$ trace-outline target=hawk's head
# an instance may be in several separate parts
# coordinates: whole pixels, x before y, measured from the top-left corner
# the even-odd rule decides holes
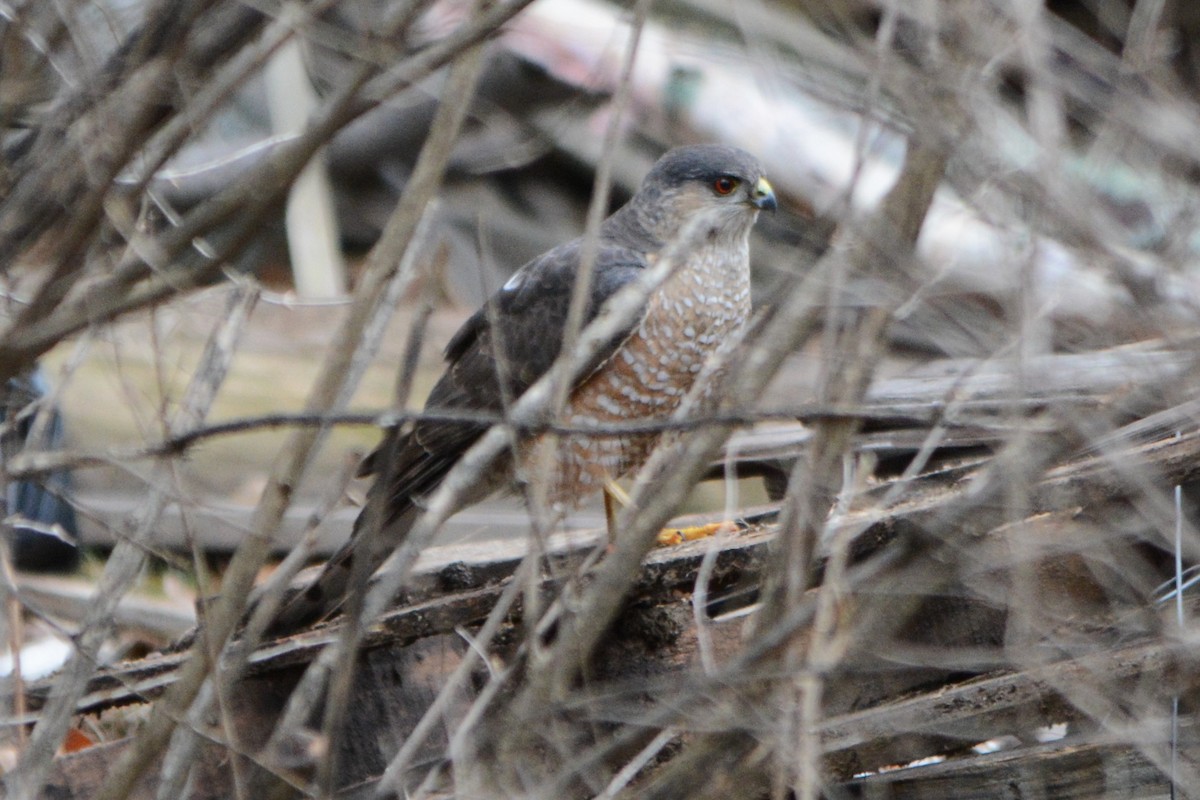
[[[672,241],[698,220],[710,227],[709,238],[745,239],[760,210],[775,210],[775,196],[758,160],[744,150],[724,145],[697,145],[675,148],[663,155],[646,176],[638,192],[615,218],[626,217],[622,222],[635,225],[663,244]]]

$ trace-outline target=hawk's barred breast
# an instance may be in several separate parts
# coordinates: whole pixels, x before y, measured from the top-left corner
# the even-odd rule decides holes
[[[719,376],[704,371],[722,343],[742,326],[750,314],[750,273],[746,237],[735,243],[721,242],[698,248],[649,299],[645,317],[616,354],[571,394],[564,417],[569,427],[580,428],[635,422],[668,421],[703,372],[706,390],[713,390]],[[627,475],[641,466],[660,437],[659,434],[573,434],[559,440],[551,501],[570,506],[602,487],[606,480]],[[712,398],[701,398],[701,413]]]

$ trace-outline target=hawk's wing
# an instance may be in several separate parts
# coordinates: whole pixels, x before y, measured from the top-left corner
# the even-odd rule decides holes
[[[427,406],[455,405],[450,397],[459,391],[475,408],[499,411],[502,407],[501,377],[509,400],[517,398],[547,372],[559,354],[576,277],[580,269],[581,243],[577,240],[554,249],[521,268],[496,295],[465,323],[446,347],[449,370],[430,397]],[[604,302],[648,267],[645,254],[626,247],[608,244],[598,248],[584,324],[594,319]],[[611,356],[637,325],[636,321],[602,347],[591,367],[596,369]]]
[[[559,354],[581,254],[581,239],[551,250],[518,270],[510,281],[462,326],[446,348],[447,369],[432,391],[426,403],[426,410],[451,412],[458,410],[498,413],[544,375]],[[404,433],[395,428],[364,462],[359,474],[378,472],[390,448],[395,448],[389,503],[391,519],[403,512],[410,501],[433,490],[457,460],[486,430],[487,423],[425,419]],[[598,248],[585,322],[591,321],[609,298],[649,267],[646,255],[634,249],[602,242]],[[586,375],[609,359],[641,321],[637,319],[598,352]]]

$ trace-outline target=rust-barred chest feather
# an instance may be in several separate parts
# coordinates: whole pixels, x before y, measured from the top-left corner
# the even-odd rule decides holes
[[[745,323],[750,311],[750,280],[745,236],[731,248],[726,242],[698,249],[650,298],[644,318],[617,352],[571,394],[565,416],[569,428],[648,422],[669,419],[703,373],[706,389],[712,390],[718,377],[705,369],[716,350]],[[576,434],[560,439],[551,500],[570,506],[611,478],[621,477],[640,467],[659,438],[653,434]],[[708,405],[705,397],[701,397],[700,409]]]

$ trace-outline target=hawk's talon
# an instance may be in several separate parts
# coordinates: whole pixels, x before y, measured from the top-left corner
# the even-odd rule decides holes
[[[722,533],[733,533],[740,529],[737,524],[729,520],[724,520],[719,522],[708,523],[700,525],[677,528],[664,528],[657,535],[656,542],[657,546],[670,546],[713,536]]]
[[[660,530],[656,537],[656,546],[670,546],[713,536],[722,533],[736,532],[740,526],[732,520],[722,521]],[[603,490],[609,544],[615,543],[617,534],[616,521],[618,506],[625,508],[629,507],[634,503],[629,495],[618,483],[611,479],[606,481]]]

